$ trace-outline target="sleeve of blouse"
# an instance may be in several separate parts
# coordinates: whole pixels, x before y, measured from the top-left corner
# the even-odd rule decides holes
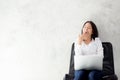
[[[101,56],[103,56],[103,49],[101,40],[99,38],[95,38],[95,39],[97,46],[97,54]]]
[[[83,46],[78,44],[78,38],[75,42],[74,48],[75,54],[76,55],[82,55],[82,51],[81,46]]]

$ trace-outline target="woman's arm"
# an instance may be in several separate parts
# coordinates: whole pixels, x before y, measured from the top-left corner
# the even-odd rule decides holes
[[[97,55],[103,56],[103,49],[101,40],[99,38],[95,38],[95,41],[97,45]]]
[[[77,38],[76,42],[75,40],[74,51],[75,51],[75,55],[82,55],[82,44],[83,43],[79,44],[79,38]]]

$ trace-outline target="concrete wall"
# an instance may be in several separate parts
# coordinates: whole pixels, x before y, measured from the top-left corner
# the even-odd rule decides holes
[[[62,80],[64,75],[64,74],[68,72],[70,56],[70,51],[72,42],[73,42],[81,31],[81,28],[83,24],[86,20],[91,20],[95,22],[98,27],[98,28],[100,35],[101,40],[104,41],[111,42],[113,45],[114,53],[115,67],[115,71],[119,78],[120,78],[120,71],[119,67],[120,63],[120,57],[119,59],[120,53],[120,47],[119,43],[120,37],[120,26],[119,28],[120,22],[120,4],[119,6],[120,1],[118,0],[112,1],[114,0],[0,0],[0,80]]]

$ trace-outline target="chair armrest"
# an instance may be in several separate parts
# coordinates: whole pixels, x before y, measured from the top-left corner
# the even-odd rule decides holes
[[[65,74],[65,76],[63,80],[73,80],[74,78],[74,76],[69,74]]]
[[[103,76],[102,79],[105,80],[118,80],[117,76],[115,75],[105,75],[107,76]]]

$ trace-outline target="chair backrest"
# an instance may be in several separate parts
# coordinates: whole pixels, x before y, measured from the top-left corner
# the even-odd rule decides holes
[[[104,49],[104,53],[103,66],[103,71],[104,75],[110,75],[115,74],[114,69],[114,65],[113,52],[112,44],[109,42],[103,42],[102,44]]]
[[[102,42],[102,43],[104,50],[104,54],[103,65],[103,69],[104,77],[106,75],[110,75],[114,74],[114,65],[113,52],[112,44],[109,42]],[[74,53],[75,55],[74,47],[74,43],[72,44],[71,53],[70,63],[69,70],[69,74],[74,76]]]

